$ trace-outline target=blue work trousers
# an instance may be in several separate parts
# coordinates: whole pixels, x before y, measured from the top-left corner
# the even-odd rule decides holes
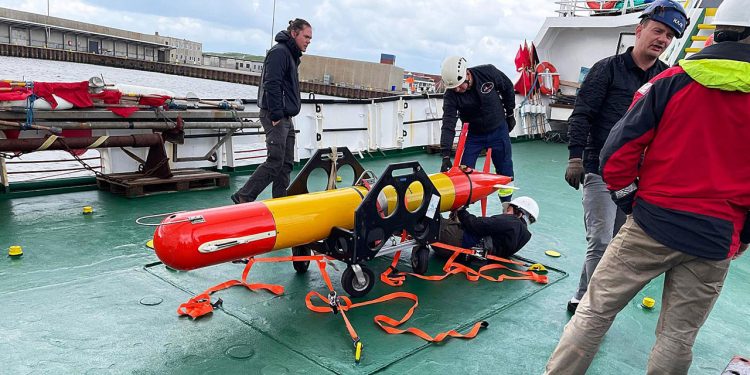
[[[486,134],[475,134],[469,133],[466,139],[461,164],[472,168],[476,168],[476,162],[482,149],[492,149],[491,157],[496,173],[513,178],[514,177],[510,137],[507,130],[507,126],[501,126],[496,129]],[[501,197],[501,201],[511,201],[511,196]]]

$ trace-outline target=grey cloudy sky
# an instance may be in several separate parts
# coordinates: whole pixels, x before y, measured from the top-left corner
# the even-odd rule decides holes
[[[277,0],[274,34],[285,27],[289,20],[298,17],[308,20],[313,25],[313,40],[307,52],[312,54],[377,62],[382,52],[396,55],[396,64],[404,69],[438,74],[443,57],[454,54],[466,56],[471,66],[490,62],[513,77],[513,59],[520,43],[525,39],[532,41],[546,17],[555,16],[556,5],[553,0],[474,0],[468,1],[428,0],[339,0],[305,1]],[[0,0],[0,7],[46,14],[48,2],[50,15],[150,34],[158,30],[159,34],[202,42],[205,52],[239,52],[262,55],[271,44],[271,29],[274,0],[174,1],[140,0]]]

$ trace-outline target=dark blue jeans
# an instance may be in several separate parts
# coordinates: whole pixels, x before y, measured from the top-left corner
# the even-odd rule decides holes
[[[474,168],[481,150],[490,148],[492,151],[492,160],[496,173],[506,176],[514,177],[512,158],[510,138],[506,127],[501,126],[489,133],[483,134],[468,134],[466,139],[464,151],[461,162],[461,164]],[[500,201],[509,201],[511,197],[503,197]]]
[[[282,118],[276,126],[272,125],[268,111],[260,110],[260,120],[266,135],[267,155],[266,161],[259,166],[240,190],[237,193],[248,201],[254,201],[257,197],[268,185],[272,183],[272,198],[284,197],[290,181],[290,174],[293,166],[295,146],[295,130],[291,118],[287,117]]]

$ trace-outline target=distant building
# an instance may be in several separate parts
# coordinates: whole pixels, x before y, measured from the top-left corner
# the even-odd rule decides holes
[[[395,65],[395,55],[389,54],[381,54],[380,63],[382,64]]]
[[[217,54],[203,53],[203,61],[202,65],[219,68],[246,71],[259,74],[262,73],[263,67],[263,60],[244,59],[226,56]]]
[[[168,62],[173,63],[199,65],[203,65],[202,60],[203,56],[202,43],[174,37],[162,36],[156,31],[155,35],[157,39],[161,41],[164,46],[171,48]]]
[[[312,55],[302,55],[302,62],[299,68],[299,76],[301,81],[361,89],[384,91],[397,91],[401,90],[404,72],[402,68],[392,65],[361,61]]]
[[[434,90],[436,91],[434,92],[443,92],[444,90],[442,80],[442,76],[437,74],[423,73],[414,73],[425,77],[431,78],[435,86]]]
[[[402,86],[402,90],[411,93],[432,93],[436,92],[436,82],[432,75],[428,75],[423,73],[413,72],[404,72]]]
[[[0,43],[33,47],[41,47],[106,55],[123,58],[152,61],[202,65],[202,44],[188,40],[140,33],[104,26],[4,8],[0,8]]]

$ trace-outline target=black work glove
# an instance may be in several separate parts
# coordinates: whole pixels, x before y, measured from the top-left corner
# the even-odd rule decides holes
[[[456,216],[461,222],[463,218],[465,220],[467,216],[469,214],[467,210],[469,206],[470,203],[468,201],[467,204],[463,206],[460,207],[456,212]]]
[[[565,179],[569,185],[577,190],[584,180],[585,172],[582,159],[580,158],[573,158],[568,161],[568,165],[565,174]]]
[[[444,172],[445,172],[452,168],[452,163],[449,156],[444,156],[442,160],[441,170],[439,171]]]
[[[505,118],[508,125],[508,131],[511,132],[514,128],[516,124],[516,121],[514,116],[510,116]]]
[[[610,191],[612,199],[617,206],[627,215],[632,214],[634,202],[637,190],[637,184],[638,183],[634,182],[620,190],[614,191]]]

